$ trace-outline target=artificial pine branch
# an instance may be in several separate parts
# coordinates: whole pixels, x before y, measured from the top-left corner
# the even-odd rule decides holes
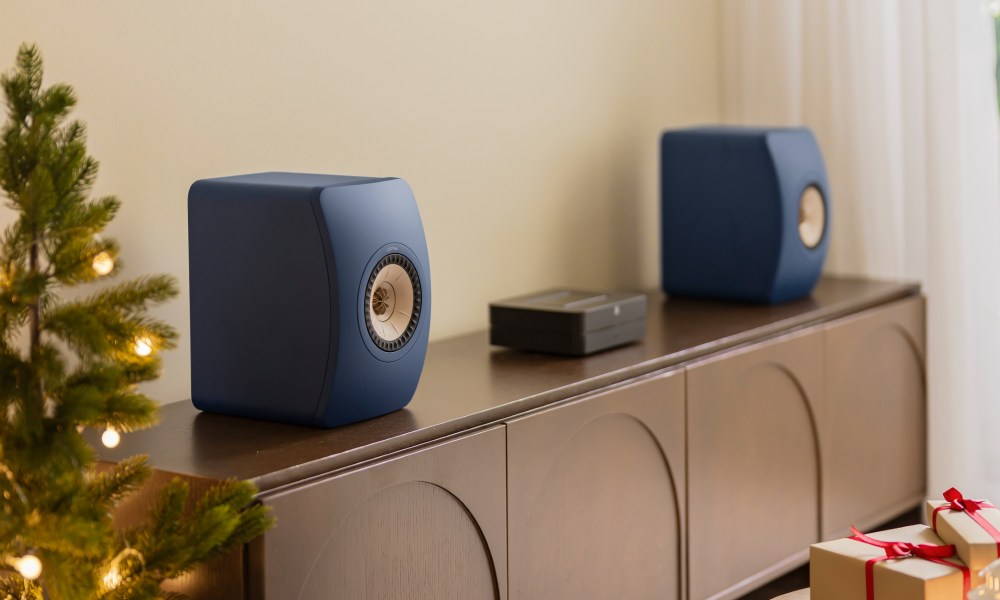
[[[4,579],[4,573],[0,570],[0,600],[45,600],[41,587],[33,585],[29,582],[21,578],[12,577],[8,579]],[[8,575],[13,575],[9,572]]]
[[[0,237],[0,599],[50,600],[179,598],[161,590],[160,584],[257,537],[273,524],[266,508],[253,502],[255,489],[246,482],[224,482],[194,502],[185,483],[176,480],[164,486],[144,525],[116,532],[110,516],[116,504],[139,487],[151,473],[145,457],[132,457],[101,473],[95,471],[94,452],[81,435],[79,427],[107,428],[116,434],[154,425],[157,404],[136,389],[137,384],[158,378],[161,364],[157,351],[173,348],[178,337],[172,326],[147,314],[149,307],[177,296],[176,281],[165,275],[146,276],[102,288],[81,299],[61,301],[56,291],[113,277],[121,268],[117,241],[99,235],[118,212],[121,202],[110,196],[89,199],[100,165],[86,153],[86,129],[82,122],[67,120],[77,100],[69,85],[43,86],[43,63],[37,47],[25,44],[18,52],[14,71],[0,77],[8,119],[0,130],[0,190],[18,218]],[[40,564],[40,578],[29,578]]]
[[[88,506],[114,504],[137,489],[150,475],[147,458],[143,456],[133,456],[122,461],[106,472],[93,475],[87,481],[81,497]]]

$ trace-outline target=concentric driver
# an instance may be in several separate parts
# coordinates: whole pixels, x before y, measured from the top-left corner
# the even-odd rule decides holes
[[[421,303],[421,293],[419,277],[415,268],[409,259],[403,255],[394,253],[386,255],[374,267],[369,277],[365,294],[365,323],[369,334],[374,343],[383,351],[392,352],[402,348],[409,340],[415,331],[419,319]]]
[[[822,241],[825,230],[826,208],[822,194],[816,186],[810,185],[805,189],[800,198],[799,211],[799,233],[802,243],[808,248],[813,249]]]

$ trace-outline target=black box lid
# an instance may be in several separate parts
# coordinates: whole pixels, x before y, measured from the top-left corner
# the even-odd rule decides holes
[[[573,333],[585,333],[619,325],[626,322],[646,317],[646,295],[632,292],[597,292],[561,289],[544,291],[490,303],[490,322],[492,327]]]

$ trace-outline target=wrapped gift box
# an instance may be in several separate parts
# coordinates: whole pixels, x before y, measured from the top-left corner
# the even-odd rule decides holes
[[[871,562],[871,575],[875,600],[963,600],[968,590],[968,570],[956,557],[944,558],[949,554],[954,554],[954,548],[946,545],[930,528],[922,525],[906,527],[868,534],[868,538],[875,542],[883,543],[884,547],[853,538],[847,538],[816,544],[810,547],[810,579],[812,600],[871,600],[868,593],[868,563]],[[933,560],[918,557],[919,553],[936,555]],[[898,558],[887,558],[893,554]]]
[[[944,493],[945,500],[931,501],[926,502],[927,521],[943,541],[956,547],[956,554],[972,571],[973,585],[981,585],[980,571],[1000,556],[1000,511],[987,501],[966,499],[953,488]]]

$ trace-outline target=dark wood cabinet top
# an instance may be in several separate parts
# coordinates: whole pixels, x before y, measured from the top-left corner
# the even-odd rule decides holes
[[[324,430],[198,412],[189,401],[163,405],[159,427],[125,435],[118,449],[99,449],[99,459],[112,462],[133,454],[148,453],[155,468],[188,477],[213,479],[236,478],[253,481],[264,492],[492,423],[544,406],[727,349],[829,320],[918,293],[918,285],[851,278],[824,277],[809,298],[781,305],[752,305],[666,297],[659,293],[649,293],[648,331],[644,341],[584,358],[568,358],[519,352],[490,346],[485,331],[430,343],[424,370],[413,400],[405,409],[354,425]]]

